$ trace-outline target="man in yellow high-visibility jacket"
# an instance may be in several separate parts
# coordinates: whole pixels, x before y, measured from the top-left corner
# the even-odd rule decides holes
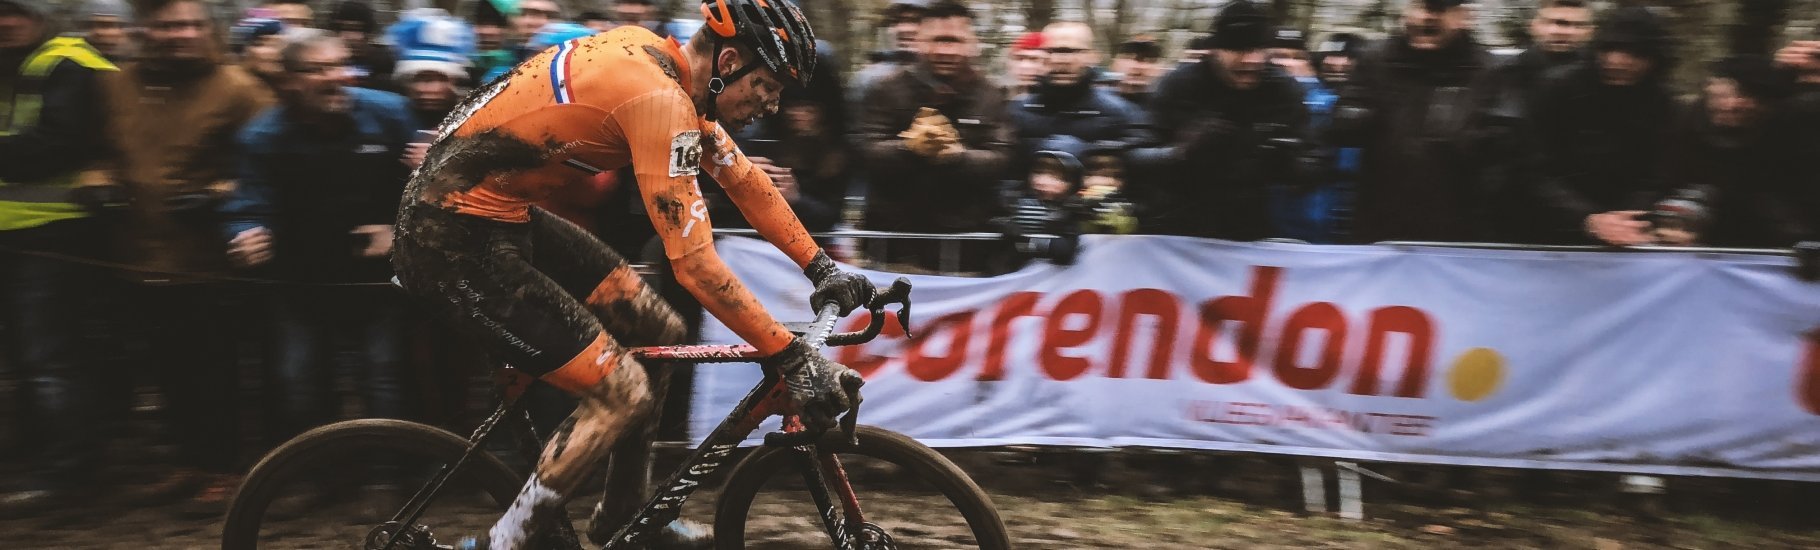
[[[0,0],[0,314],[7,331],[0,343],[5,359],[20,378],[24,406],[17,432],[25,438],[13,447],[30,451],[33,473],[18,478],[25,484],[0,488],[0,513],[38,512],[77,497],[97,455],[93,414],[95,410],[93,363],[83,356],[82,327],[96,284],[94,270],[44,253],[65,257],[95,257],[101,237],[79,195],[96,195],[76,192],[77,176],[104,152],[104,108],[99,96],[101,74],[116,68],[79,38],[53,37],[42,0]]]

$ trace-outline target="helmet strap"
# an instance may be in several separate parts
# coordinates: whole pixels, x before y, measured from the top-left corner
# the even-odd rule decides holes
[[[714,56],[710,61],[710,79],[707,86],[707,107],[703,114],[706,119],[712,122],[719,120],[717,100],[730,84],[743,78],[760,67],[762,63],[754,62],[749,62],[725,77],[721,75],[718,60],[720,52],[725,44],[725,39],[715,35],[713,48]]]

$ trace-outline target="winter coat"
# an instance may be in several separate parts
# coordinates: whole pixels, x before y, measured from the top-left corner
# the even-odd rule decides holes
[[[1017,159],[1007,177],[1011,179],[1022,179],[1034,154],[1043,150],[1060,150],[1079,155],[1088,144],[1102,147],[1114,144],[1129,148],[1148,144],[1152,141],[1145,112],[1110,91],[1092,84],[1097,71],[1089,71],[1075,86],[1055,86],[1040,82],[1029,94],[1011,100],[1010,114],[1016,128],[1019,144]],[[1057,142],[1075,144],[1074,150]]]
[[[1801,168],[1814,157],[1799,157],[1798,131],[1806,131],[1788,117],[1770,116],[1747,128],[1721,128],[1712,124],[1703,102],[1686,109],[1677,126],[1667,158],[1667,174],[1676,189],[1696,189],[1704,199],[1710,221],[1700,239],[1701,244],[1726,247],[1787,248],[1804,237],[1811,237],[1819,219],[1803,213],[1803,183],[1810,186],[1816,181],[1811,171]]]
[[[1162,147],[1132,152],[1133,177],[1128,179],[1126,190],[1139,205],[1143,232],[1254,241],[1270,236],[1268,194],[1269,186],[1299,184],[1305,176],[1297,165],[1312,149],[1307,138],[1308,118],[1303,87],[1276,68],[1267,68],[1257,86],[1247,90],[1234,89],[1218,72],[1217,59],[1209,55],[1197,63],[1180,65],[1159,80],[1152,102],[1151,119]]]
[[[220,240],[216,209],[237,176],[238,148],[235,137],[244,124],[273,103],[271,91],[255,77],[237,66],[213,64],[167,71],[141,64],[124,68],[107,86],[108,135],[118,155],[114,179],[125,186],[133,204],[117,228],[116,248],[121,262],[146,270],[180,273],[206,273],[225,269],[225,244]],[[127,273],[127,277],[148,282],[180,279],[158,273]]]
[[[1567,67],[1552,77],[1540,95],[1530,120],[1534,127],[1534,194],[1539,210],[1528,217],[1542,243],[1592,244],[1584,229],[1585,218],[1593,214],[1623,210],[1647,210],[1672,189],[1666,159],[1680,107],[1664,81],[1666,75],[1661,72],[1633,86],[1617,87],[1603,84],[1595,64],[1585,63]]]
[[[268,109],[248,124],[238,137],[242,151],[240,181],[222,210],[226,214],[225,239],[260,226],[273,233],[274,245],[273,272],[287,279],[336,282],[383,281],[390,271],[383,259],[360,258],[355,253],[366,246],[366,238],[350,234],[356,226],[392,224],[409,170],[399,159],[418,127],[403,97],[386,92],[350,87],[350,126],[344,134],[330,137],[298,125],[283,106]]]
[[[920,64],[892,74],[867,91],[855,130],[869,184],[865,227],[877,230],[928,232],[961,232],[983,230],[1000,210],[997,191],[1001,176],[1007,170],[1015,133],[1004,96],[988,79],[976,74],[951,83],[939,81]],[[959,134],[966,151],[954,159],[936,160],[922,157],[908,150],[898,134],[910,127],[921,107],[932,107],[948,118]]]
[[[1353,76],[1341,90],[1330,135],[1337,145],[1361,148],[1362,174],[1357,198],[1354,240],[1364,242],[1391,240],[1463,241],[1482,237],[1485,205],[1482,177],[1491,157],[1485,149],[1486,116],[1497,98],[1491,55],[1468,34],[1435,51],[1415,51],[1401,35],[1371,44],[1361,56]]]

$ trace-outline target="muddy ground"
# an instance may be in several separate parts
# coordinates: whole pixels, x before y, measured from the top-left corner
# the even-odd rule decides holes
[[[1671,478],[1666,495],[1622,494],[1611,475],[1419,468],[1383,466],[1377,469],[1402,483],[1369,482],[1365,487],[1368,519],[1356,522],[1304,511],[1295,465],[1288,461],[1199,455],[1124,453],[1109,455],[969,451],[952,455],[990,492],[1019,548],[1583,548],[1601,550],[1625,548],[1820,548],[1820,491],[1810,484]],[[97,497],[88,506],[60,509],[32,518],[0,519],[0,548],[198,549],[219,547],[220,518],[195,516],[181,507],[128,503],[124,493]],[[932,495],[894,488],[861,490],[869,513],[882,525],[936,548],[964,545],[966,530],[956,518],[934,514],[942,503]],[[778,496],[766,495],[754,506],[750,548],[822,548],[815,518]],[[273,548],[354,548],[365,529],[326,519],[320,523],[292,524]],[[692,501],[688,516],[708,520],[715,495],[709,490]],[[484,526],[491,516],[482,509],[464,519]],[[572,515],[585,518],[587,505],[578,501]]]

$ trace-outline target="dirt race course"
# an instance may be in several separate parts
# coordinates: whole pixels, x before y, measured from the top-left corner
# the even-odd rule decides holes
[[[1671,494],[1657,502],[1628,502],[1614,492],[1594,490],[1611,476],[1552,477],[1541,482],[1558,489],[1533,498],[1516,498],[1505,489],[1476,491],[1456,487],[1537,485],[1534,474],[1454,475],[1445,491],[1367,485],[1369,519],[1355,523],[1319,514],[1302,514],[1289,466],[1250,458],[1209,463],[1175,456],[1159,462],[1131,459],[1089,463],[1093,479],[1080,478],[1081,466],[1064,459],[974,454],[957,458],[992,493],[1018,548],[1581,548],[1599,550],[1638,548],[1820,548],[1820,503],[1812,486],[1717,480],[1670,480]],[[219,548],[220,518],[194,518],[170,508],[126,507],[103,499],[87,510],[63,510],[37,518],[0,520],[0,548],[197,549]],[[926,513],[943,502],[929,496],[862,492],[869,514],[887,528],[937,541],[932,547],[955,547],[943,540],[966,540],[962,525]],[[814,517],[761,495],[749,528],[752,549],[826,548]],[[365,531],[328,522],[289,531],[277,548],[354,548]],[[691,501],[687,517],[708,521],[714,495],[708,492]],[[1219,465],[1234,476],[1156,475],[1158,471],[1203,472]],[[585,497],[572,506],[573,517],[586,518]],[[483,526],[491,517],[479,511],[467,520]],[[1418,477],[1424,471],[1404,469],[1405,477]]]

